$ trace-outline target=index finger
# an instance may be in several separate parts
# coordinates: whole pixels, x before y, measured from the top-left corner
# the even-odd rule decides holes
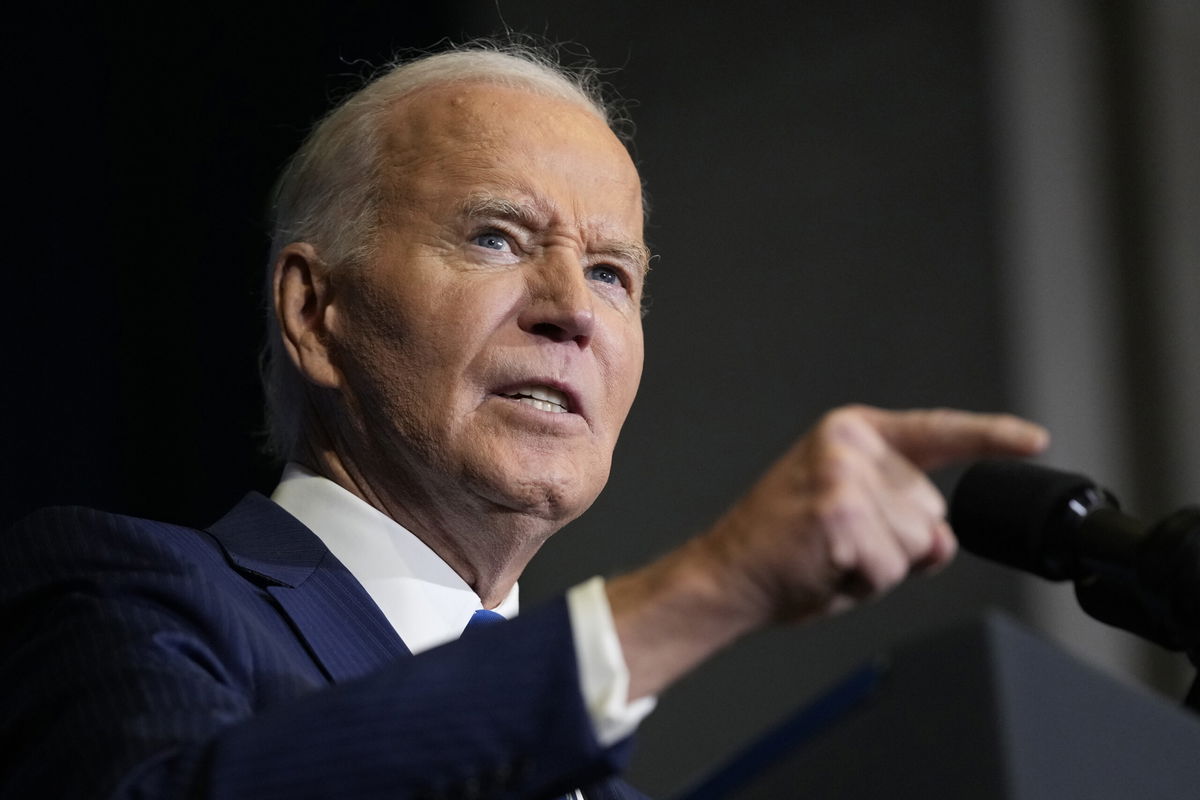
[[[957,462],[989,457],[1019,457],[1035,455],[1045,449],[1049,442],[1049,432],[1040,425],[1010,414],[986,414],[950,409],[928,409],[901,411],[889,411],[873,408],[862,408],[867,420],[892,447],[922,470],[931,470]]]

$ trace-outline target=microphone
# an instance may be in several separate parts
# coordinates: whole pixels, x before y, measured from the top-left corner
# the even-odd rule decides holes
[[[1200,641],[1200,508],[1183,508],[1151,527],[1121,512],[1117,498],[1085,476],[1018,461],[982,461],[971,466],[962,476],[951,498],[949,521],[963,547],[976,555],[1056,581],[1073,580],[1080,604],[1087,613],[1101,621],[1133,632],[1170,649],[1195,652]]]
[[[975,554],[1055,581],[1079,579],[1096,570],[1128,570],[1135,557],[1137,542],[1145,535],[1139,522],[1121,513],[1116,498],[1085,476],[1018,461],[981,461],[971,466],[960,479],[951,499],[949,521],[963,547]]]

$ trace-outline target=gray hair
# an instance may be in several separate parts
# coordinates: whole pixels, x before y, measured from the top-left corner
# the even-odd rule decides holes
[[[284,349],[274,307],[272,281],[275,262],[284,246],[301,241],[312,244],[327,268],[350,267],[371,257],[378,233],[385,190],[383,183],[383,124],[396,102],[421,89],[438,84],[484,82],[523,90],[576,103],[596,114],[628,146],[631,126],[618,102],[607,100],[595,66],[563,67],[552,50],[521,44],[479,41],[449,50],[386,66],[376,77],[321,118],[284,169],[273,191],[271,247],[267,267],[267,338],[259,361],[266,402],[267,452],[282,459],[294,454],[304,423],[302,380]]]

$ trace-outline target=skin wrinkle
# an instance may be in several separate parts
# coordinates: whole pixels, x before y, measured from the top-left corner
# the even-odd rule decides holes
[[[331,478],[414,532],[492,606],[503,597],[545,539],[587,508],[606,482],[616,438],[636,391],[642,366],[642,275],[616,286],[595,264],[623,243],[625,256],[643,247],[642,184],[627,151],[590,107],[484,81],[440,85],[392,105],[384,169],[389,204],[368,257],[334,282],[307,243],[287,244],[276,267],[277,295],[289,355],[307,378],[318,422],[309,429],[314,471]],[[605,591],[629,676],[628,698],[656,694],[735,639],[772,622],[796,622],[838,612],[880,594],[908,574],[941,568],[954,553],[954,541],[923,470],[970,458],[1031,455],[1046,445],[1046,431],[1013,418],[944,410],[897,412],[852,405],[829,413],[773,465],[713,527],[647,566],[605,582]],[[540,383],[570,395],[571,412],[551,415],[507,396]],[[463,208],[481,197],[501,218],[464,217]]]
[[[642,239],[641,181],[625,149],[596,115],[570,102],[484,84],[435,87],[399,101],[387,128],[387,203],[372,257],[331,281],[321,323],[328,361],[338,378],[334,387],[312,390],[321,425],[312,429],[311,465],[412,530],[447,561],[489,606],[503,598],[545,538],[587,509],[607,480],[613,447],[639,383],[642,361],[640,306],[645,249]],[[475,241],[488,220],[463,218],[463,205],[478,197],[524,209],[526,228],[504,232],[494,248]],[[523,383],[564,384],[574,395],[572,414],[550,414],[493,393]],[[608,263],[625,276],[619,285],[591,268]]]
[[[539,208],[533,203],[509,200],[505,197],[484,193],[472,194],[465,200],[460,211],[461,218],[468,221],[493,219],[506,220],[532,230],[544,230],[553,227],[555,215],[551,209]],[[613,258],[635,270],[643,282],[648,271],[651,254],[647,247],[637,242],[604,239],[602,232],[598,231],[592,236],[596,243],[590,249],[602,259],[606,257]],[[586,229],[596,228],[595,223],[581,226]],[[522,196],[533,194],[528,192],[521,192]]]

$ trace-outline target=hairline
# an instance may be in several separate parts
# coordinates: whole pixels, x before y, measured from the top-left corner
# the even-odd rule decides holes
[[[386,193],[384,185],[386,150],[385,120],[401,103],[422,92],[444,86],[491,85],[507,87],[574,104],[596,116],[631,152],[631,126],[618,102],[610,101],[594,67],[568,68],[558,63],[552,52],[521,46],[479,42],[463,47],[390,64],[331,109],[316,124],[284,168],[272,192],[271,246],[267,267],[267,337],[259,362],[266,399],[266,451],[282,457],[293,457],[303,434],[305,389],[283,346],[273,301],[272,274],[282,250],[295,242],[309,241],[326,269],[350,266],[369,257],[377,245]],[[394,90],[390,86],[411,76],[411,85]],[[348,200],[337,191],[340,180]],[[643,217],[648,212],[643,191]]]

